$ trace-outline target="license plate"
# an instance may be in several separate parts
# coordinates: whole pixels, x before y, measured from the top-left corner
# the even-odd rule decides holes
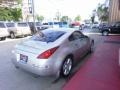
[[[20,61],[27,63],[28,59],[28,56],[21,54],[20,55]]]

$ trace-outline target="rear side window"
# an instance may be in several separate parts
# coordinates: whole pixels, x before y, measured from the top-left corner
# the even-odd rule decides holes
[[[27,27],[29,25],[26,23],[18,23],[18,27]]]
[[[54,22],[54,25],[59,25],[59,22]]]
[[[75,31],[75,33],[74,31],[70,37],[69,36],[69,41],[73,41],[79,39],[83,36],[84,36],[81,32]]]
[[[57,40],[59,38],[65,34],[65,32],[63,31],[50,31],[46,30],[46,32],[44,29],[44,31],[36,33],[31,39],[36,41],[49,42],[53,42]]]
[[[48,23],[43,23],[43,25],[48,25]]]
[[[4,23],[0,23],[0,28],[5,28],[5,24]]]
[[[9,27],[15,27],[14,23],[6,23],[6,26]]]

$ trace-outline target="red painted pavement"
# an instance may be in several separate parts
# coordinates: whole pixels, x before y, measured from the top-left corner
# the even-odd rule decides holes
[[[103,43],[100,45],[98,45],[95,51],[82,67],[80,69],[71,79],[63,88],[63,90],[120,90],[120,69],[118,65],[119,55],[120,44],[112,43]],[[105,40],[113,40],[120,41],[120,36],[115,36],[117,37],[112,38],[114,37],[109,37]]]

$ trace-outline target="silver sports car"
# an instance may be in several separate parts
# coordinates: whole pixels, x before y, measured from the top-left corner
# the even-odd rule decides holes
[[[63,76],[65,77],[69,75],[72,69],[74,64],[78,61],[79,61],[81,57],[83,57],[86,53],[91,52],[93,51],[94,45],[94,40],[90,39],[89,37],[84,35],[78,30],[76,30],[68,28],[62,28],[60,29],[47,29],[40,32],[38,32],[30,38],[16,45],[14,50],[13,51],[14,56],[12,59],[13,64],[14,62],[15,67],[18,67],[33,73],[42,76],[52,76],[50,75],[59,76]]]

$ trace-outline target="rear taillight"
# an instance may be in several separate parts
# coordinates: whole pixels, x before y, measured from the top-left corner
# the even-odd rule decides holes
[[[60,47],[58,46],[59,47],[55,47],[48,50],[40,54],[37,58],[38,59],[47,59]]]

